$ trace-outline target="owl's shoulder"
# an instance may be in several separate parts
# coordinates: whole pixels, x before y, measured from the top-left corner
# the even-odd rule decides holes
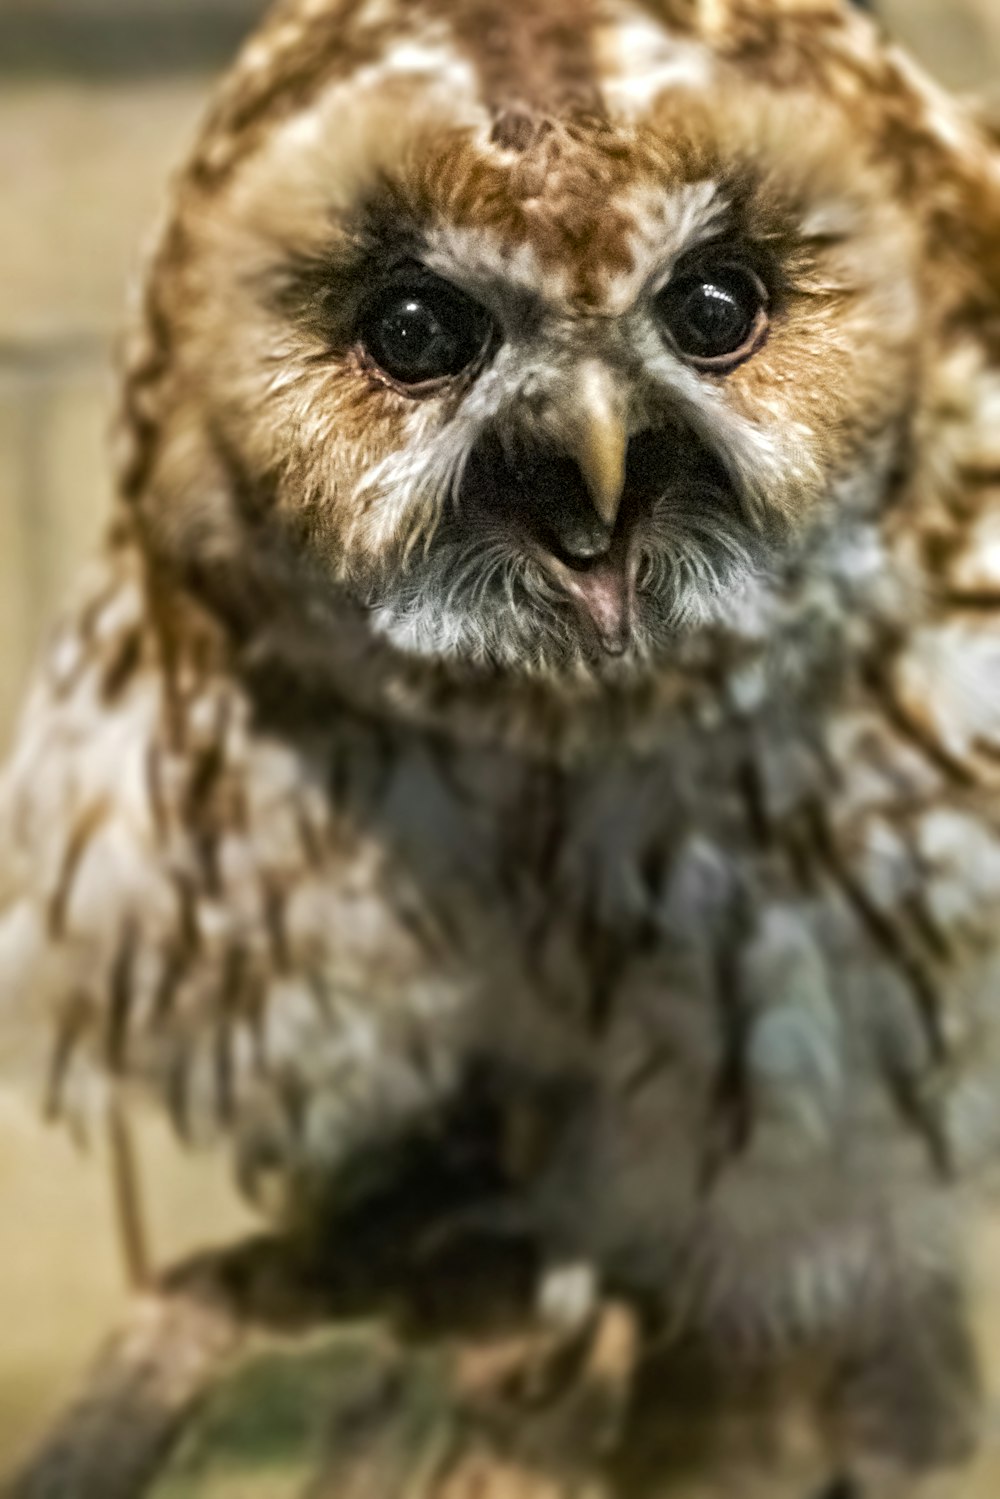
[[[327,750],[259,728],[245,687],[207,650],[171,664],[143,577],[117,564],[95,578],[82,604],[57,633],[35,679],[0,788],[0,1003],[10,1036],[25,1036],[23,1072],[48,1077],[51,1109],[85,1119],[110,1078],[127,1074],[154,1079],[186,1134],[209,1133],[240,1112],[266,1079],[335,1070],[374,1059],[431,981],[442,1010],[453,1000],[437,940],[379,833],[359,812],[364,785],[379,775],[377,744],[353,735],[346,709],[342,740],[355,772],[337,779]],[[357,1007],[357,1024],[331,1027],[331,1013]],[[368,1017],[358,1005],[358,995],[379,997]]]

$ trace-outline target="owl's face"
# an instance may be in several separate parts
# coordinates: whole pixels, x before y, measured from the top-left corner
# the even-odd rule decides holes
[[[194,170],[173,246],[172,334],[177,415],[161,455],[162,492],[202,491],[172,528],[208,548],[231,526],[291,558],[304,590],[345,589],[365,608],[372,631],[402,652],[520,672],[608,674],[654,670],[690,632],[739,630],[762,615],[814,538],[868,522],[881,506],[914,390],[918,325],[912,244],[864,131],[818,94],[767,83],[690,18],[683,25],[655,4],[572,8],[563,0],[469,6],[420,1],[402,12],[373,0],[354,7],[328,3],[283,23],[289,55],[307,46],[314,12],[335,28],[323,68],[285,65],[283,88],[259,88],[258,119],[211,134]],[[283,65],[259,43],[245,55],[227,107],[234,118],[257,73]],[[780,62],[781,25],[769,44]]]

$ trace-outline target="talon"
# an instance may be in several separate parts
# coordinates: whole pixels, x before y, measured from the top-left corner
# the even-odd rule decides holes
[[[568,1453],[600,1455],[611,1451],[619,1439],[631,1398],[634,1375],[639,1359],[639,1327],[634,1312],[622,1303],[611,1302],[598,1309],[592,1318],[593,1330],[566,1390],[548,1410],[549,1431],[561,1433],[558,1443]]]
[[[602,1392],[606,1411],[614,1407],[613,1427],[616,1434],[627,1404],[640,1356],[640,1331],[637,1317],[631,1308],[620,1302],[612,1302],[607,1305],[600,1314],[583,1376],[586,1385]]]

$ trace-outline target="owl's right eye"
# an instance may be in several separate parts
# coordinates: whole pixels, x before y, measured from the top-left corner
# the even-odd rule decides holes
[[[368,361],[399,385],[414,390],[430,389],[465,372],[484,356],[493,334],[493,322],[484,308],[449,283],[425,276],[408,281],[396,282],[382,289],[363,307],[357,330],[357,343]]]

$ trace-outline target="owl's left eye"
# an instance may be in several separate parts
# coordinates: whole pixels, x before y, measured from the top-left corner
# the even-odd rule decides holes
[[[493,333],[493,322],[485,309],[449,283],[423,277],[386,286],[363,307],[357,330],[357,341],[366,358],[401,386],[414,389],[433,386],[464,373],[484,355]]]
[[[659,320],[675,349],[694,366],[705,370],[725,373],[747,358],[759,347],[767,328],[768,294],[759,277],[748,267],[739,264],[711,263],[681,269],[659,295],[656,304]]]

